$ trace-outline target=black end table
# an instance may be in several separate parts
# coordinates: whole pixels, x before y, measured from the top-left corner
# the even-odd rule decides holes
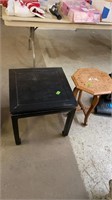
[[[63,132],[62,133],[63,136],[67,136],[74,116],[77,104],[72,91],[67,80],[62,68],[27,68],[25,69],[10,69],[9,72],[9,85],[10,105],[10,109],[12,121],[14,135],[15,139],[15,143],[18,145],[21,144],[21,140],[19,136],[18,120],[19,118],[30,117],[34,116],[50,114],[64,112],[68,112],[66,121]]]

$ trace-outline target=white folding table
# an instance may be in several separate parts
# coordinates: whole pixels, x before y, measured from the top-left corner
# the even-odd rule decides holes
[[[93,29],[112,30],[112,23],[107,23],[101,22],[97,24],[81,23],[75,23],[71,22],[66,18],[64,17],[60,20],[58,20],[54,15],[53,17],[50,13],[46,13],[46,17],[43,19],[36,17],[26,17],[9,16],[5,13],[5,9],[3,7],[2,12],[2,19],[4,20],[4,24],[7,26],[20,27],[29,27],[30,31],[29,42],[29,48],[33,47],[32,48],[33,56],[33,67],[35,67],[35,56],[34,39],[34,34],[36,29],[45,29],[62,30],[69,30],[86,29]]]

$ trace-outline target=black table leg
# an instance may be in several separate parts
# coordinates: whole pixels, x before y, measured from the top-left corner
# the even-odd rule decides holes
[[[18,118],[14,116],[11,116],[12,120],[13,131],[16,145],[20,145],[21,144],[21,140],[19,136],[18,122]]]
[[[71,125],[71,124],[73,120],[76,109],[74,109],[68,113],[67,116],[66,122],[64,128],[63,132],[62,133],[63,136],[67,136],[69,132]]]

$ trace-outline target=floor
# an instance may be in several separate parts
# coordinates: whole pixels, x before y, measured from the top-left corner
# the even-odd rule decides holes
[[[91,114],[88,126],[84,128],[81,124],[83,121],[83,115],[81,111],[77,111],[68,137],[64,138],[61,137],[61,132],[65,118],[64,115],[45,116],[41,117],[24,119],[19,122],[21,129],[21,135],[23,143],[20,147],[15,146],[10,119],[9,108],[8,79],[8,72],[9,68],[21,68],[32,67],[32,52],[28,50],[28,28],[15,28],[5,27],[1,21],[2,32],[1,35],[1,75],[2,90],[1,107],[2,132],[1,159],[2,162],[0,171],[1,175],[1,199],[89,199],[103,199],[108,192],[108,182],[112,177],[112,148],[111,119],[110,117],[98,116]],[[110,74],[112,68],[111,39],[112,34],[110,31],[86,30],[69,31],[37,30],[35,37],[36,59],[36,67],[62,67],[66,75],[72,89],[74,86],[70,76],[79,68],[84,67],[89,67],[98,68]],[[86,105],[90,104],[91,96],[84,93],[83,100]]]

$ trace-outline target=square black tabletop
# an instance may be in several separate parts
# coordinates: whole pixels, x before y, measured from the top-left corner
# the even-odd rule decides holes
[[[60,109],[60,111],[68,110],[73,108],[76,107],[76,102],[69,84],[62,68],[57,67],[55,68],[40,68],[10,69],[9,72],[9,81],[10,103],[10,111],[15,114],[18,113],[24,113],[42,111],[54,110],[55,111]]]

